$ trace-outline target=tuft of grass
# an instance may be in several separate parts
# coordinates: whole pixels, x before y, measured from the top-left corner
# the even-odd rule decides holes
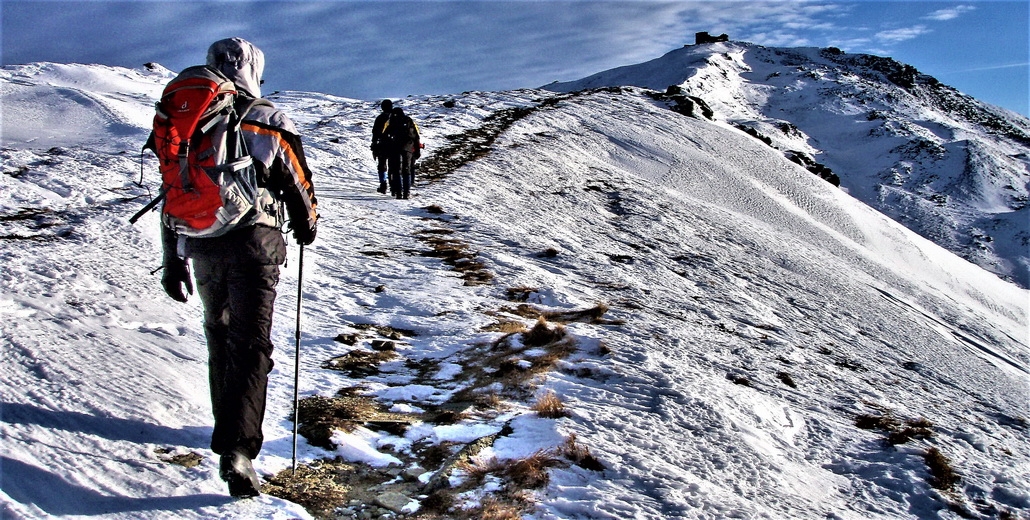
[[[474,458],[470,458],[466,460],[461,460],[454,465],[465,474],[466,480],[465,485],[481,486],[488,476],[494,473],[500,473],[503,467],[497,457],[484,460]]]
[[[543,487],[549,482],[548,468],[562,465],[561,461],[547,450],[541,450],[525,458],[512,461],[502,468],[501,472],[503,477],[521,489],[535,489]]]
[[[564,404],[558,396],[554,392],[549,390],[545,393],[532,405],[531,409],[536,412],[538,416],[546,418],[555,418],[567,417],[568,413]]]
[[[559,449],[559,453],[565,458],[582,468],[593,471],[603,471],[605,468],[601,462],[591,454],[588,448],[579,444],[575,434],[570,434],[566,439],[564,445]]]
[[[521,520],[525,507],[521,505],[503,502],[488,496],[487,498],[483,500],[483,504],[478,512],[478,518],[485,520]]]
[[[418,335],[416,331],[412,330],[395,328],[387,325],[365,324],[358,323],[353,325],[353,328],[364,331],[373,331],[386,338],[396,340],[401,340],[405,337],[414,337]]]
[[[786,385],[792,388],[797,388],[797,385],[789,373],[781,371],[776,374],[777,378]]]
[[[487,270],[486,265],[476,259],[477,253],[469,250],[469,245],[462,240],[435,235],[433,236],[421,236],[420,239],[431,247],[431,250],[422,252],[422,256],[439,258],[446,264],[450,265],[453,270],[460,273],[466,285],[471,286],[488,284],[495,276]]]
[[[420,512],[425,513],[433,513],[443,515],[455,506],[455,500],[453,494],[447,490],[439,490],[432,493],[420,502]]]
[[[843,356],[842,356],[835,360],[833,365],[843,368],[856,372],[865,372],[869,370],[858,361],[855,361]]]
[[[550,450],[540,450],[529,456],[521,459],[500,460],[495,457],[485,460],[468,459],[457,464],[471,482],[477,485],[485,480],[489,475],[494,475],[518,489],[536,489],[545,486],[549,481],[548,468],[552,467],[563,466],[563,462]]]
[[[355,470],[355,466],[341,462],[324,460],[299,465],[295,472],[291,469],[285,469],[274,475],[267,478],[261,489],[262,493],[278,497],[301,505],[316,518],[324,519],[333,518],[333,512],[339,507],[345,505],[348,499],[350,488],[340,477]]]
[[[334,358],[322,364],[322,368],[344,372],[354,378],[359,378],[377,374],[379,365],[384,362],[394,359],[398,355],[394,352],[389,350],[370,352],[362,350],[354,350],[342,355]]]
[[[440,410],[436,412],[428,415],[425,417],[425,422],[444,425],[457,424],[466,418],[466,414],[453,410]]]
[[[422,235],[448,235],[456,233],[453,229],[443,228],[429,228],[427,229],[420,230],[415,233]]]
[[[169,448],[156,448],[155,452],[161,460],[165,462],[182,466],[186,468],[191,468],[200,464],[205,459],[201,455],[193,451],[183,454],[173,454],[173,449]]]
[[[373,404],[361,399],[341,398],[330,398],[318,396],[312,396],[299,401],[298,411],[299,421],[298,431],[311,445],[316,446],[329,450],[333,450],[337,447],[330,440],[335,430],[352,431],[360,418],[371,413],[374,409]]]
[[[855,424],[858,428],[870,430],[875,429],[892,430],[897,428],[900,424],[899,420],[888,414],[884,415],[862,414],[855,418]]]
[[[544,312],[543,316],[551,321],[562,323],[578,322],[594,324],[619,323],[617,322],[604,320],[603,317],[611,308],[605,303],[599,303],[593,307],[572,311],[554,311]]]
[[[551,322],[560,323],[566,323],[579,322],[591,324],[620,324],[623,322],[616,320],[608,320],[602,317],[611,309],[604,303],[600,303],[590,308],[567,311],[544,311],[523,302],[515,308],[504,308],[500,310],[525,318],[537,319],[542,317]]]
[[[890,445],[904,444],[914,439],[926,439],[932,437],[933,433],[932,429],[933,425],[930,421],[924,418],[913,420],[906,420],[903,427],[897,428],[889,432],[886,442]]]
[[[506,334],[521,333],[526,331],[527,329],[524,323],[518,321],[506,320],[501,320],[496,323],[483,327],[481,330],[485,332],[500,332]]]
[[[885,431],[886,437],[885,442],[890,446],[907,443],[913,439],[926,439],[933,436],[933,423],[924,418],[910,419],[903,422],[888,413],[882,415],[863,414],[856,417],[855,425],[860,428],[870,430],[876,429]]]
[[[931,474],[930,482],[933,487],[942,490],[952,490],[956,484],[960,481],[960,477],[955,471],[949,459],[935,447],[930,447],[924,455],[924,460],[928,467]]]
[[[310,444],[332,451],[337,448],[330,439],[336,430],[351,432],[360,424],[385,424],[389,427],[403,428],[416,420],[414,416],[384,411],[369,397],[348,395],[353,389],[344,389],[335,397],[312,396],[300,400],[298,408],[299,423],[298,432],[307,439]]]
[[[547,321],[542,315],[533,327],[522,334],[522,340],[523,344],[529,347],[539,347],[555,343],[565,338],[567,334],[565,327],[559,324],[553,328],[549,328]]]
[[[751,387],[752,383],[750,379],[745,375],[738,374],[732,373],[728,373],[726,377],[735,384],[743,386]]]
[[[506,289],[506,297],[509,301],[522,302],[526,302],[531,294],[538,291],[538,288],[525,286],[520,286],[518,287],[511,287]]]

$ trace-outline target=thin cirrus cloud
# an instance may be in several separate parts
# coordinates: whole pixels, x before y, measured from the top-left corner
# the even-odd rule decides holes
[[[955,19],[965,13],[970,12],[976,9],[976,7],[971,5],[960,5],[951,8],[941,9],[933,12],[923,17],[924,19],[936,21],[946,21]]]
[[[880,31],[875,34],[875,39],[881,42],[888,43],[896,43],[915,39],[932,31],[924,25],[915,25],[917,26]]]

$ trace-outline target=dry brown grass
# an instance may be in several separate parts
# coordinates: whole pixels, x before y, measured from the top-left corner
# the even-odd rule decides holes
[[[330,398],[318,396],[313,396],[299,401],[298,411],[299,421],[298,431],[310,444],[329,450],[333,450],[337,447],[330,440],[335,430],[352,431],[356,427],[360,418],[374,410],[374,406],[366,400],[350,398]]]
[[[447,513],[455,506],[455,499],[452,492],[448,490],[439,490],[430,494],[420,502],[419,517],[427,516],[430,518],[436,518]],[[449,514],[446,518],[453,518]]]
[[[509,301],[523,302],[527,301],[530,295],[538,290],[539,288],[523,286],[511,287],[506,290],[506,296]]]
[[[503,477],[520,489],[535,489],[543,487],[549,482],[549,475],[547,469],[551,467],[561,466],[562,462],[551,452],[547,450],[541,450],[526,458],[513,461],[506,465],[502,471]]]
[[[932,476],[930,482],[933,487],[943,490],[952,490],[956,484],[960,481],[960,477],[955,471],[951,464],[950,459],[944,455],[935,447],[930,447],[925,454],[924,460],[927,465]]]
[[[559,324],[552,328],[548,326],[547,321],[542,315],[533,327],[522,333],[522,343],[529,347],[538,347],[548,345],[559,341],[565,338],[567,334],[565,327]]]
[[[484,400],[492,394],[500,394],[492,398],[499,402],[504,398],[527,399],[527,394],[535,385],[530,383],[540,375],[554,368],[558,362],[575,352],[577,345],[574,339],[561,324],[550,328],[545,319],[539,319],[533,328],[517,333],[508,334],[490,344],[482,345],[475,351],[468,354],[468,359],[464,364],[464,377],[473,383],[454,394],[453,400],[473,402],[490,407]]]
[[[546,418],[559,418],[568,416],[568,412],[564,404],[554,391],[548,391],[541,395],[531,408],[538,416]]]
[[[303,464],[298,466],[296,472],[286,469],[268,478],[261,489],[262,493],[278,497],[301,505],[316,518],[321,519],[333,518],[333,513],[337,508],[346,504],[351,488],[346,482],[343,476],[356,470],[355,466],[337,461],[315,461],[309,465]]]
[[[602,302],[591,308],[567,311],[552,311],[542,310],[526,303],[522,303],[514,308],[503,308],[502,311],[522,317],[532,319],[544,318],[548,321],[560,324],[578,322],[592,324],[620,324],[623,322],[616,320],[609,320],[602,317],[609,311],[609,306]]]
[[[417,416],[388,412],[384,410],[369,397],[344,394],[351,389],[345,389],[336,397],[313,396],[300,400],[298,404],[299,427],[298,432],[307,439],[310,444],[329,450],[336,450],[335,446],[330,439],[336,430],[348,432],[353,431],[358,425],[374,423],[383,429],[402,429],[416,420]]]
[[[865,414],[861,414],[856,417],[855,424],[858,428],[865,429],[882,429],[889,430],[897,427],[901,423],[895,418],[888,414],[881,415]]]
[[[472,459],[466,462],[459,463],[458,468],[465,472],[471,484],[477,485],[481,483],[490,475],[496,475],[508,484],[508,488],[521,489],[535,489],[545,486],[549,481],[548,468],[564,465],[552,450],[541,450],[525,458],[509,460],[501,460],[494,458],[487,460],[478,460]]]
[[[203,462],[204,457],[193,451],[183,454],[173,454],[171,448],[156,448],[155,451],[159,459],[165,462],[182,466],[186,468],[191,468],[196,466]]]
[[[362,350],[354,350],[342,355],[334,358],[322,364],[322,368],[339,371],[347,373],[350,377],[359,378],[378,373],[378,366],[382,363],[393,359],[397,357],[397,353],[389,350],[383,351],[375,351],[371,352]]]
[[[864,414],[857,416],[855,420],[856,426],[863,429],[876,429],[883,430],[886,436],[885,441],[890,446],[907,443],[914,439],[926,439],[933,436],[933,422],[923,418],[900,421],[889,412],[882,415]]]
[[[454,271],[460,273],[467,286],[488,284],[495,276],[487,270],[486,265],[476,259],[477,253],[470,250],[467,243],[459,239],[449,238],[437,234],[429,236],[419,236],[421,240],[432,248],[428,251],[422,252],[423,256],[439,258],[446,264],[451,266]]]
[[[602,471],[605,469],[603,465],[597,458],[592,455],[587,447],[583,446],[577,442],[577,438],[575,434],[570,434],[566,439],[564,444],[559,450],[560,455],[578,466],[591,471]]]
[[[521,333],[528,330],[524,323],[518,321],[502,320],[494,324],[488,325],[480,329],[485,332],[500,332],[506,334]]]
[[[466,478],[464,485],[475,487],[481,485],[490,474],[500,472],[501,466],[498,459],[496,457],[484,460],[473,458],[460,461],[454,466],[464,473]]]
[[[426,235],[449,235],[455,232],[453,229],[443,228],[428,228],[416,232],[417,234]]]
[[[483,520],[520,520],[524,511],[526,508],[524,504],[516,504],[502,501],[492,497],[488,497],[483,500],[482,506],[475,512],[478,516],[474,517]]]

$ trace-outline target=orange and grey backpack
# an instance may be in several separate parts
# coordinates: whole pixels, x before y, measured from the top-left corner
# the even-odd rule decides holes
[[[163,200],[162,219],[165,225],[180,235],[195,237],[213,237],[221,235],[239,226],[253,223],[262,209],[256,170],[239,127],[246,113],[256,105],[267,101],[240,95],[232,81],[210,66],[194,66],[184,70],[166,86],[157,104],[152,131],[143,149],[153,151],[158,158],[162,184],[159,195],[129,220],[133,223]]]

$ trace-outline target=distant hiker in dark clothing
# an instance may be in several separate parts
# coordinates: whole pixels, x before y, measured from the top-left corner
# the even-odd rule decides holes
[[[211,449],[220,456],[219,475],[227,483],[231,495],[239,497],[257,496],[261,485],[250,461],[258,455],[263,443],[262,425],[265,409],[268,375],[273,366],[270,334],[280,266],[286,259],[286,244],[280,227],[284,219],[280,209],[284,203],[296,241],[304,246],[314,241],[316,229],[316,198],[298,132],[292,121],[269,102],[259,102],[244,116],[239,130],[257,169],[261,196],[270,196],[227,233],[216,236],[187,236],[188,230],[171,228],[168,219],[163,219],[164,272],[162,283],[169,297],[185,303],[184,287],[192,295],[187,259],[192,259],[197,288],[204,307],[204,326],[209,355],[209,379],[214,421]],[[246,40],[236,38],[216,41],[208,50],[207,65],[224,73],[235,85],[240,102],[259,98],[264,61],[263,53]]]
[[[406,116],[401,108],[394,107],[383,131],[383,138],[389,145],[388,169],[391,195],[399,199],[405,199],[409,198],[411,187],[414,181],[415,162],[420,155],[421,144],[418,126],[410,117]]]
[[[377,172],[380,183],[377,191],[385,194],[387,186],[387,164],[389,153],[387,144],[383,140],[383,130],[390,116],[393,105],[391,100],[387,99],[380,103],[382,111],[375,119],[372,129],[372,135],[371,148],[374,158],[377,162]]]

